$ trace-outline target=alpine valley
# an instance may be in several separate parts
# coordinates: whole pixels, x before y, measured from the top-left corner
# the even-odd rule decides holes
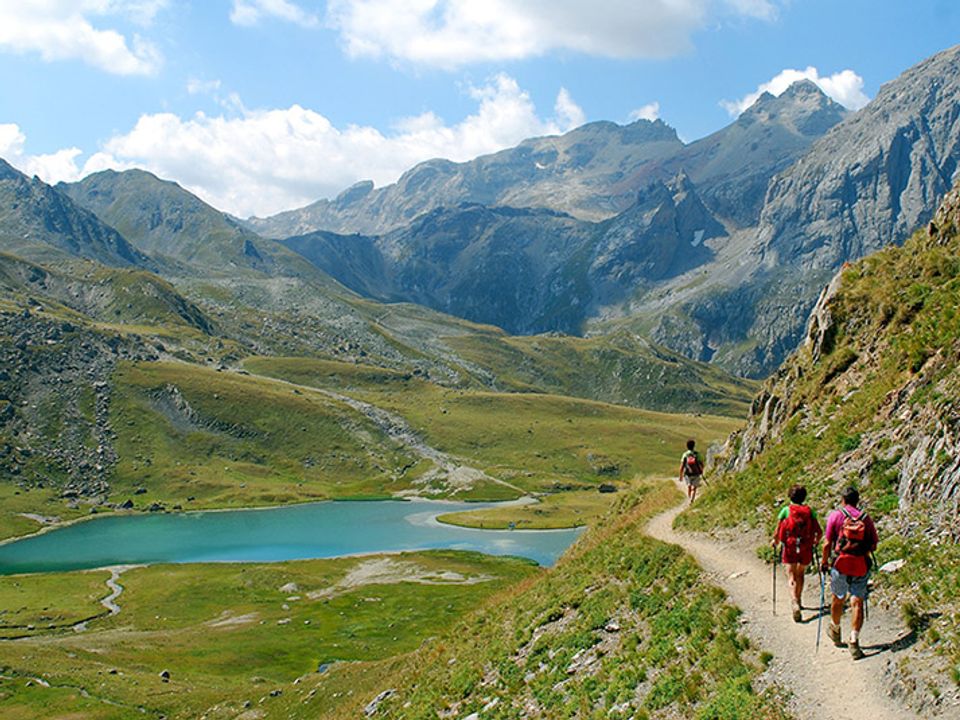
[[[53,187],[0,159],[0,541],[0,714],[5,718],[647,718],[805,718],[808,708],[786,691],[781,666],[717,584],[730,579],[707,573],[677,546],[651,539],[643,528],[681,501],[670,479],[688,436],[709,452],[705,495],[676,522],[686,532],[735,527],[749,555],[763,547],[786,486],[804,481],[823,509],[851,481],[861,486],[895,569],[875,579],[875,611],[905,631],[875,663],[882,696],[909,717],[955,717],[960,703],[960,480],[960,195],[960,52],[957,45],[905,71],[858,112],[847,111],[806,80],[775,97],[766,93],[723,130],[687,144],[663,121],[597,122],[462,163],[436,159],[414,166],[393,185],[356,184],[335,197],[270,217],[240,219],[213,208],[177,184],[142,170],[105,171]],[[248,562],[125,562],[96,570],[14,573],[2,564],[18,538],[113,520],[155,520],[168,513],[259,508],[334,500],[399,501],[414,499],[483,502],[483,508],[409,520],[464,531],[586,529],[550,569],[524,558],[445,548]]]

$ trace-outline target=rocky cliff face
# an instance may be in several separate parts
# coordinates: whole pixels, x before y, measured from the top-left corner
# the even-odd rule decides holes
[[[380,236],[340,235],[322,232],[286,239],[284,243],[354,290],[381,300],[414,302],[474,321],[496,325],[519,335],[557,330],[578,335],[585,319],[601,305],[617,302],[634,292],[636,287],[673,276],[710,259],[711,253],[705,241],[727,234],[724,228],[702,203],[692,182],[683,174],[666,184],[654,181],[636,196],[634,205],[605,223],[589,223],[555,211],[465,204],[431,211],[407,227]]]
[[[611,217],[631,204],[634,187],[625,181],[638,168],[671,155],[684,146],[673,129],[663,123],[641,120],[623,127],[610,122],[592,122],[563,135],[526,140],[516,147],[460,164],[438,159],[421,163],[405,173],[396,183],[376,190],[369,182],[354,185],[332,201],[322,200],[304,208],[263,219],[250,219],[251,226],[265,236],[280,238],[322,230],[379,234],[407,225],[420,215],[438,208],[456,206],[462,203],[549,208],[591,221]]]
[[[653,338],[671,347],[686,348],[692,344],[691,335],[713,339],[713,360],[729,370],[748,377],[762,377],[773,371],[802,340],[804,325],[820,291],[844,262],[852,261],[884,246],[902,243],[911,231],[929,221],[940,199],[956,179],[960,150],[960,45],[917,65],[884,87],[871,104],[834,127],[810,147],[809,151],[770,183],[757,229],[748,234],[740,258],[730,260],[727,267],[740,266],[737,277],[727,277],[722,285],[692,299],[683,297],[678,304],[686,323],[660,319]],[[724,275],[723,268],[710,267],[711,275]]]
[[[35,177],[31,180],[0,158],[0,250],[33,259],[64,259],[72,256],[96,260],[105,264],[120,267],[136,266],[154,268],[155,264],[135,248],[113,228],[101,221],[97,216],[74,203],[69,197]]]
[[[960,328],[956,314],[956,285],[960,270],[960,192],[960,188],[947,195],[932,222],[900,248],[890,248],[844,269],[822,292],[810,319],[802,347],[765,385],[754,401],[747,427],[730,438],[716,460],[722,471],[741,472],[763,455],[790,452],[783,448],[809,441],[811,447],[802,457],[811,475],[826,476],[834,486],[852,482],[860,486],[881,512],[895,510],[901,532],[925,532],[935,539],[959,540],[960,500]],[[833,435],[839,438],[840,452],[834,456],[817,451],[815,444]]]
[[[792,85],[778,97],[765,92],[729,126],[709,136],[688,145],[665,165],[665,169],[686,172],[697,185],[705,202],[719,216],[730,220],[740,227],[751,227],[757,224],[770,178],[791,166],[812,144],[850,114],[843,107],[832,100],[810,81],[800,81]]]

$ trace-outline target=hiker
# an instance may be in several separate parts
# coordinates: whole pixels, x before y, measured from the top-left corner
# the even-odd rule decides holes
[[[786,569],[791,595],[792,617],[795,622],[801,622],[802,596],[805,572],[813,561],[814,549],[820,542],[822,535],[822,530],[815,511],[805,504],[807,493],[806,487],[795,483],[788,492],[790,503],[782,508],[777,518],[778,522],[771,545],[774,549],[781,548],[781,561]]]
[[[843,490],[841,507],[831,513],[827,521],[821,564],[821,572],[829,571],[832,596],[829,636],[836,646],[842,647],[840,624],[846,597],[851,596],[852,615],[849,648],[854,660],[864,658],[860,645],[860,633],[864,618],[864,605],[867,593],[869,573],[871,566],[869,556],[875,549],[878,543],[876,528],[871,518],[858,507],[860,499],[858,491],[853,486]]]
[[[683,454],[681,458],[680,477],[680,481],[686,483],[688,498],[691,505],[694,502],[698,489],[703,478],[703,461],[700,455],[695,449],[695,440],[689,439],[686,444],[687,449]]]

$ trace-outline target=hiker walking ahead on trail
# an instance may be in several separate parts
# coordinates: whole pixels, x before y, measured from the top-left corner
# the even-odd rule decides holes
[[[821,565],[822,572],[829,571],[832,594],[830,636],[836,646],[842,646],[840,625],[845,597],[851,596],[852,616],[849,648],[854,659],[861,659],[864,655],[860,647],[859,636],[864,618],[864,609],[870,566],[869,556],[878,544],[876,528],[871,518],[857,507],[859,503],[859,493],[853,486],[843,490],[841,507],[830,514],[827,523]]]
[[[792,617],[795,622],[801,622],[801,600],[806,569],[813,562],[814,550],[821,540],[822,530],[815,512],[805,504],[807,492],[803,485],[793,485],[788,492],[790,503],[782,508],[778,516],[778,524],[771,544],[775,549],[779,546],[781,550],[781,561],[786,568],[791,594]]]
[[[689,501],[692,505],[696,497],[697,491],[703,478],[703,471],[704,469],[703,460],[699,453],[695,450],[695,440],[691,439],[686,442],[687,449],[683,454],[681,458],[680,477],[680,481],[686,483],[687,490]]]

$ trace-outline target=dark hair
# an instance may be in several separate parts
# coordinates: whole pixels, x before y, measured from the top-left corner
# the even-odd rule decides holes
[[[787,493],[791,501],[796,504],[802,504],[808,495],[805,486],[798,484],[794,484]]]
[[[695,440],[691,439],[689,439],[686,444],[688,450],[693,450],[695,446]]]
[[[855,507],[859,505],[860,496],[858,491],[854,486],[849,486],[842,492],[842,499],[844,503]]]

